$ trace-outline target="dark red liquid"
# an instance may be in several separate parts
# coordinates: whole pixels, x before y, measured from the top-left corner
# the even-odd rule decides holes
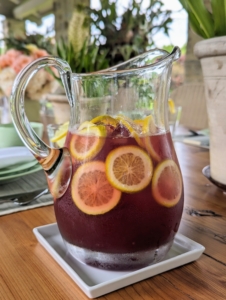
[[[172,241],[178,229],[182,215],[183,205],[183,190],[179,202],[174,206],[169,208],[157,203],[153,196],[150,183],[144,190],[131,194],[122,192],[121,198],[119,202],[113,209],[106,213],[98,215],[88,215],[77,208],[71,197],[71,185],[62,197],[56,200],[54,205],[57,222],[61,234],[66,241],[79,247],[106,253],[128,253],[156,249]],[[155,158],[151,158],[155,167],[161,160],[168,158],[173,160],[178,163],[170,133],[167,133],[155,135],[150,137],[151,142],[158,155],[158,162]],[[99,160],[104,161],[109,152],[115,148],[126,145],[138,145],[135,139],[131,137],[111,137],[106,138],[105,142],[103,147],[93,160]],[[67,138],[65,146],[70,149],[69,143],[73,134],[70,133]],[[74,173],[78,167],[79,163],[74,160],[73,171]]]

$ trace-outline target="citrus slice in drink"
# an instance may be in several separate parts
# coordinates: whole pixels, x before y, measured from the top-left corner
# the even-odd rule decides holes
[[[164,159],[172,157],[172,149],[171,151],[172,145],[172,141],[169,136],[170,135],[164,134],[162,134],[160,139],[158,135],[152,135],[144,137],[144,142],[145,148],[150,155],[155,161],[159,162]]]
[[[116,127],[118,125],[118,121],[109,115],[100,115],[102,116],[98,116],[91,120],[91,122],[95,124],[99,124],[110,125]]]
[[[66,138],[66,136],[62,138],[55,143],[61,148],[64,146]]]
[[[131,193],[137,192],[143,189],[150,183],[152,176],[153,170],[153,166],[152,162],[150,158],[146,152],[140,148],[136,146],[123,146],[115,149],[111,151],[108,155],[106,159],[106,174],[109,181],[115,188],[120,190],[124,192]]]
[[[157,128],[154,122],[153,116],[152,115],[148,115],[150,116],[147,116],[143,119],[139,119],[132,121],[138,126],[137,131],[138,131],[140,135],[144,135],[145,136],[149,134],[155,134],[157,132]],[[144,147],[145,147],[144,143],[142,139],[142,141],[143,143],[140,143],[138,144]]]
[[[182,191],[182,179],[180,171],[177,165],[174,161],[170,159],[166,159],[157,165],[157,167],[155,168],[152,180],[152,193],[156,201],[161,205],[168,207],[172,207],[176,205],[179,201],[181,197]]]
[[[160,152],[158,151],[160,147],[157,146],[159,145],[155,145],[154,138],[153,140],[152,136],[147,136],[146,138],[145,136],[144,143],[145,147],[153,159],[159,162],[161,159]],[[164,145],[163,146],[164,148]]]
[[[91,122],[98,125],[98,124],[105,125],[105,126],[107,133],[108,136],[113,136],[118,133],[116,129],[118,128],[119,122],[115,119],[109,115],[100,115],[102,116],[98,116],[91,120]]]
[[[85,121],[79,126],[78,130],[80,130],[91,127],[95,126],[95,124],[89,121]]]
[[[79,160],[84,160],[91,159],[97,155],[102,148],[105,142],[106,132],[105,126],[103,125],[93,125],[95,126],[86,127],[83,129],[78,131],[74,134],[72,136],[70,144],[70,151],[73,157]]]
[[[70,184],[72,171],[72,166],[70,156],[68,155],[69,156],[65,156],[61,163],[57,165],[57,170],[55,170],[55,173],[57,173],[53,176],[47,176],[48,186],[49,184],[49,189],[54,199],[55,200],[63,195],[67,189],[69,184]]]
[[[143,120],[142,130],[142,134],[152,134],[156,133],[156,128],[153,117],[154,116],[150,115],[146,117]]]
[[[64,145],[65,139],[68,131],[69,123],[70,122],[65,122],[64,124],[60,125],[60,126],[56,132],[55,133],[54,137],[51,138],[51,142],[56,143],[61,147]]]
[[[122,115],[118,115],[116,118],[117,121],[118,119],[119,124],[122,124],[128,131],[130,135],[130,136],[134,137],[136,141],[138,144],[138,145],[142,146],[142,144],[138,133],[136,129],[137,126],[136,125],[133,121],[134,120],[129,119],[129,118]]]
[[[112,186],[107,179],[105,171],[105,163],[100,161],[91,161],[93,162],[88,162],[80,166],[75,173],[72,179],[71,190],[73,200],[76,206],[82,211],[87,214],[94,215],[103,214],[109,211],[115,207],[118,203],[121,196],[121,192]]]

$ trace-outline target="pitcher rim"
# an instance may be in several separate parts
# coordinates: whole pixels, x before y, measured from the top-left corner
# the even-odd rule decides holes
[[[103,75],[109,76],[115,74],[130,73],[147,69],[153,67],[157,67],[167,60],[171,59],[172,62],[177,60],[180,56],[181,52],[179,47],[178,46],[174,46],[173,50],[170,52],[157,48],[152,49],[136,56],[124,62],[122,62],[114,66],[101,70],[93,72],[83,73],[76,73],[72,72],[73,77],[84,77],[94,75],[98,76],[98,75],[102,76]],[[161,57],[158,61],[142,66],[130,69],[114,70],[115,69],[121,66],[126,63],[132,62],[134,60],[139,58],[139,57],[147,55],[148,53],[155,52],[153,51],[158,51],[166,54],[167,55]]]

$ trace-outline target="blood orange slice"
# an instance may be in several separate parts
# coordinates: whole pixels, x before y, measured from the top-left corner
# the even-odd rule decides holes
[[[151,156],[152,158],[158,162],[162,161],[164,159],[170,158],[172,155],[172,141],[170,137],[166,134],[159,134],[161,135],[155,134],[157,135],[152,135],[144,137],[144,144],[147,151]]]
[[[143,189],[150,183],[152,176],[153,170],[153,166],[152,162],[150,158],[146,152],[140,148],[136,146],[122,146],[124,147],[119,147],[111,151],[108,155],[106,159],[106,174],[109,181],[114,187],[120,190],[125,192],[132,193],[137,192]]]
[[[82,130],[77,131],[77,133],[72,136],[70,144],[70,149],[71,153],[76,159],[80,160],[84,160],[91,159],[97,155],[102,148],[104,144],[106,135],[106,130],[104,125],[94,125],[92,126],[83,128]]]
[[[73,200],[77,207],[82,211],[87,214],[94,215],[103,214],[109,211],[115,207],[119,201],[121,196],[121,192],[110,185],[106,177],[105,168],[104,162],[98,161],[93,161],[84,164],[79,167],[75,173],[72,180],[71,191]]]
[[[173,160],[167,159],[157,165],[156,169],[154,171],[152,182],[152,192],[155,199],[158,203],[164,206],[169,207],[175,206],[179,201],[181,197],[182,191],[182,179],[180,171],[177,165]]]

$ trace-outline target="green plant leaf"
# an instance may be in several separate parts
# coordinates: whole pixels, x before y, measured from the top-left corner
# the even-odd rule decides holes
[[[188,13],[189,17],[189,22],[191,27],[194,32],[195,32],[200,36],[204,38],[208,38],[208,37],[205,32],[204,32],[200,26],[200,24],[196,17],[191,13]]]
[[[215,36],[221,36],[226,35],[226,0],[211,0],[211,4],[213,15],[214,22],[214,26]]]
[[[194,30],[200,35],[205,38],[209,38],[214,37],[214,24],[213,20],[212,15],[207,9],[204,4],[203,0],[179,0],[187,12],[188,12],[189,18],[190,23],[193,29]]]

